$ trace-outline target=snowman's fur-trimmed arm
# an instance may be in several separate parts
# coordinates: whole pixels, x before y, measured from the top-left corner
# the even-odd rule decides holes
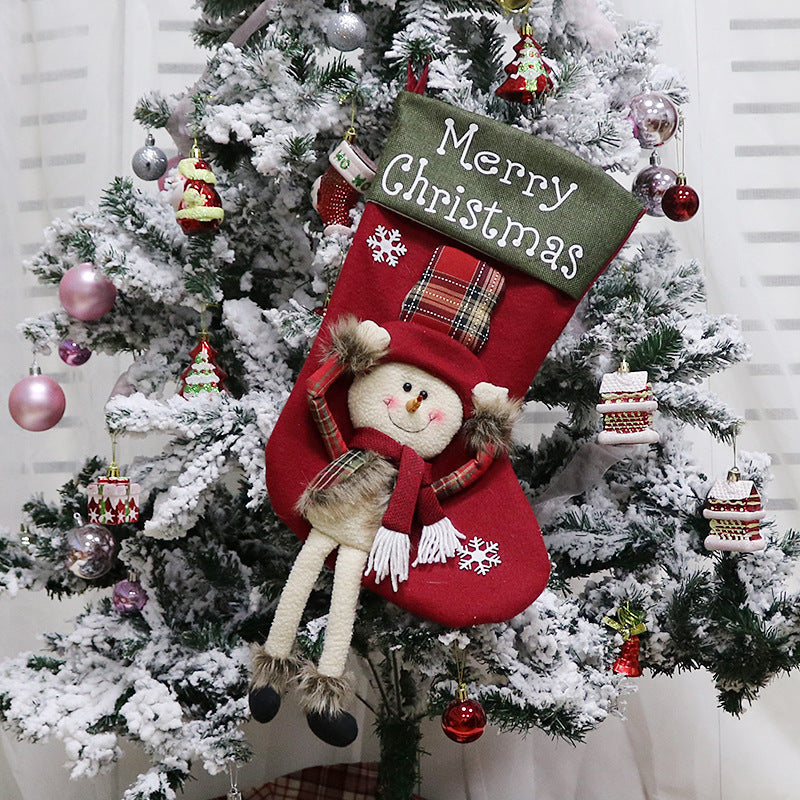
[[[389,348],[390,336],[386,330],[370,320],[359,321],[354,315],[344,315],[331,326],[329,356],[336,357],[344,369],[355,375],[361,375],[367,372],[386,356]]]
[[[474,413],[464,422],[463,433],[471,450],[477,453],[492,451],[496,457],[507,453],[512,444],[512,430],[521,413],[522,400],[510,398],[507,389],[482,381],[473,388],[472,394]]]

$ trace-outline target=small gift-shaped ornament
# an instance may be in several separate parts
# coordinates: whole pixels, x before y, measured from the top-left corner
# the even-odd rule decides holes
[[[137,522],[139,518],[139,501],[141,488],[139,484],[132,483],[129,477],[120,476],[120,471],[115,459],[116,441],[112,445],[112,460],[105,477],[101,477],[88,485],[88,522],[103,525],[114,525]]]
[[[615,617],[604,617],[603,623],[619,632],[624,641],[619,654],[612,667],[613,671],[631,677],[639,677],[642,673],[639,658],[640,643],[639,636],[647,630],[644,620],[647,614],[641,609],[632,607],[629,602],[625,601],[618,610]]]
[[[596,410],[603,414],[603,429],[598,436],[598,443],[603,444],[629,444],[652,443],[659,441],[659,434],[652,429],[653,413],[657,408],[657,403],[653,398],[652,386],[648,381],[648,375],[646,371],[631,372],[627,363],[624,359],[616,372],[604,374],[600,387],[601,403],[596,405]]]
[[[324,233],[328,235],[335,233],[349,233],[351,229],[350,213],[361,194],[369,189],[376,173],[376,165],[355,143],[356,130],[351,126],[346,133],[344,139],[332,152],[329,157],[329,166],[325,173],[314,182],[311,192],[312,203],[325,224]]]
[[[185,234],[214,234],[224,216],[221,199],[215,188],[216,178],[209,165],[201,156],[196,141],[189,157],[181,160],[178,165],[178,171],[184,180],[184,191],[175,216]]]
[[[209,344],[207,331],[202,331],[199,335],[197,344],[190,353],[191,363],[181,374],[181,387],[179,394],[185,398],[198,397],[210,398],[218,396],[222,393],[228,393],[228,388],[223,384],[228,375],[216,363],[216,350]]]
[[[533,37],[533,28],[527,23],[520,32],[520,41],[513,47],[517,57],[503,69],[509,77],[495,90],[495,94],[505,100],[529,105],[541,102],[544,97],[553,87],[550,68],[542,58],[542,48]]]
[[[708,493],[703,515],[710,523],[710,533],[705,539],[704,544],[707,550],[741,552],[756,552],[765,549],[765,541],[760,533],[760,520],[766,515],[762,507],[760,495],[753,481],[749,480],[742,480],[738,469],[734,467],[729,470],[725,480],[719,480],[712,487]]]

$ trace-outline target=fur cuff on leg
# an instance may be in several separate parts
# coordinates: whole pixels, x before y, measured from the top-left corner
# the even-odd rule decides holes
[[[267,653],[263,646],[253,645],[251,649],[251,691],[267,686],[272,687],[279,694],[283,694],[298,674],[303,664],[302,660],[296,656],[292,656],[285,658],[278,658]]]
[[[354,690],[352,677],[348,672],[341,676],[329,676],[320,674],[315,665],[306,663],[299,676],[298,691],[298,703],[305,714],[314,713],[326,715],[331,715],[341,713],[354,697]]]

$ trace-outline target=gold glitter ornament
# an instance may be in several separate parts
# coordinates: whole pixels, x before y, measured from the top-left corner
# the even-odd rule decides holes
[[[517,13],[525,11],[529,6],[532,0],[497,0],[498,4],[508,13]]]

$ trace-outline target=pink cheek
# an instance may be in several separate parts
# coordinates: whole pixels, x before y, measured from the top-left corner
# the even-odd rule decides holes
[[[387,408],[391,410],[398,408],[401,404],[400,400],[394,396],[385,397],[383,401]]]
[[[437,424],[443,422],[446,418],[445,412],[439,409],[429,412],[429,419],[431,424]]]

